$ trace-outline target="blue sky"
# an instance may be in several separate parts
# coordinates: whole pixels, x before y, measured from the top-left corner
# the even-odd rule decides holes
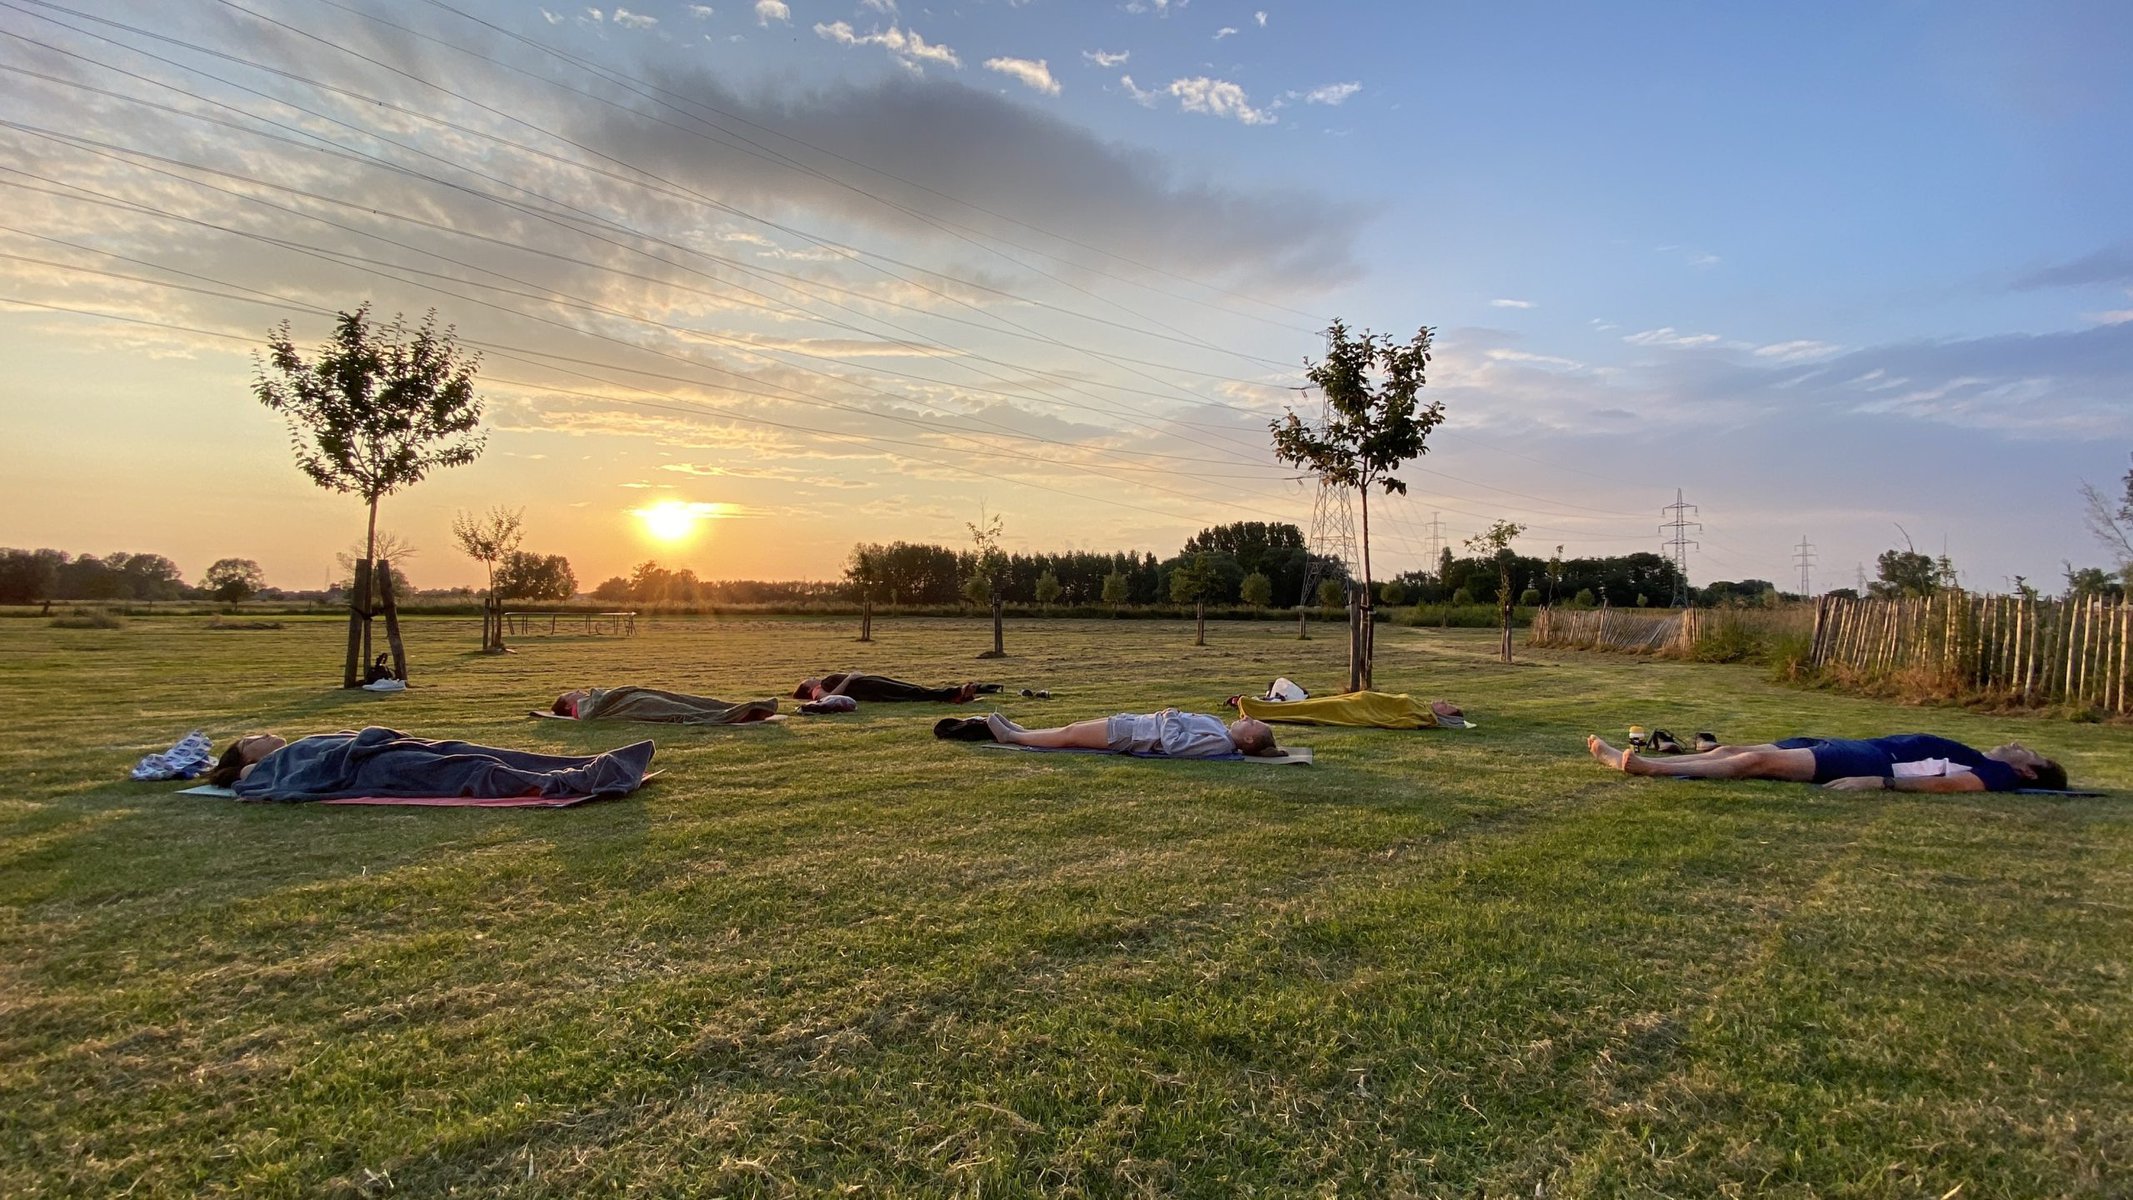
[[[471,580],[444,533],[455,508],[524,504],[539,549],[571,554],[587,584],[651,555],[716,577],[831,575],[854,540],[956,540],[980,508],[1002,513],[1015,546],[1171,549],[1206,523],[1310,517],[1311,494],[1270,463],[1265,438],[1330,316],[1398,335],[1438,328],[1432,390],[1449,411],[1405,498],[1374,509],[1378,572],[1421,565],[1434,515],[1453,542],[1500,516],[1529,524],[1528,553],[1656,549],[1660,507],[1681,487],[1705,523],[1692,577],[1797,580],[1791,548],[1814,544],[1819,589],[1908,536],[1987,590],[2104,559],[2082,530],[2079,482],[2115,487],[2133,443],[2133,173],[2123,149],[2133,104],[2133,9],[2111,4],[1552,5],[837,2],[599,5],[178,0],[0,12],[8,199],[0,341],[12,373],[0,419],[30,465],[0,487],[0,543],[165,550],[192,572],[229,553],[260,559],[275,580],[307,584],[359,525],[348,502],[311,489],[248,392],[250,339],[286,316],[307,343],[351,303],[440,313],[487,346],[494,435],[485,459],[388,501],[387,520],[424,549],[418,584]],[[656,502],[698,506],[700,535],[656,544],[629,514]]]

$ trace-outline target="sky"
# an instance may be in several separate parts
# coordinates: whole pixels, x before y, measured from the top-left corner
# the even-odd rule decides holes
[[[438,314],[480,358],[486,453],[385,499],[380,522],[419,550],[404,566],[418,587],[479,581],[449,534],[455,513],[523,508],[529,550],[568,555],[584,588],[650,559],[709,578],[835,578],[855,542],[968,542],[968,524],[997,514],[1010,550],[1175,550],[1200,527],[1244,519],[1312,524],[1317,487],[1271,457],[1268,421],[1319,407],[1303,376],[1333,318],[1401,340],[1436,331],[1427,395],[1446,411],[1400,495],[1371,501],[1373,575],[1418,568],[1499,519],[1525,524],[1521,552],[1575,557],[1662,549],[1663,505],[1690,503],[1690,578],[1798,583],[1804,543],[1812,591],[1850,585],[1892,546],[1950,555],[1969,587],[1991,591],[2106,560],[2083,525],[2082,483],[2116,493],[2133,445],[2133,7],[2115,3],[1616,4],[1168,0],[741,0],[596,6],[453,0],[0,0],[0,484],[0,546],[167,553],[194,580],[217,558],[253,558],[280,587],[320,586],[364,527],[360,501],[317,488],[293,466],[287,429],[252,396],[258,350],[281,322],[309,350],[347,309]]]

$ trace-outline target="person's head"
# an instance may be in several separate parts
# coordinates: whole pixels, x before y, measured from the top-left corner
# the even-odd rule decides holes
[[[551,710],[554,714],[569,717],[576,717],[579,704],[591,693],[585,689],[574,689],[560,695],[553,704]]]
[[[2010,742],[1985,752],[1985,757],[2004,763],[2036,787],[2051,790],[2065,790],[2068,785],[2067,773],[2064,767],[2047,757],[2016,742]]]
[[[236,739],[223,753],[204,777],[204,782],[210,786],[229,787],[241,777],[245,770],[286,745],[288,740],[271,733],[253,733]]]
[[[1230,723],[1228,728],[1230,737],[1240,753],[1250,756],[1273,756],[1281,753],[1275,742],[1272,729],[1266,722],[1250,718],[1243,718]]]
[[[812,677],[802,681],[796,688],[792,698],[804,701],[817,699],[823,690],[823,680],[818,677]]]

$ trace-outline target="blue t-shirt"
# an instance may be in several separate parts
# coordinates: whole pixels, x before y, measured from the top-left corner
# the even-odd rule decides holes
[[[1962,743],[1933,735],[1913,733],[1869,739],[1868,743],[1887,756],[1889,764],[1917,762],[1932,759],[1943,759],[1972,770],[1989,791],[2017,790],[2028,782],[2014,768]]]

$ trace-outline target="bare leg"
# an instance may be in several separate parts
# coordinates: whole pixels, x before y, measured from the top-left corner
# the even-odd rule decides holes
[[[1595,735],[1588,737],[1588,749],[1600,762],[1630,774],[1679,778],[1756,779],[1802,782],[1811,782],[1815,775],[1814,752],[1810,749],[1778,749],[1772,746],[1720,748],[1735,752],[1648,759],[1615,748]]]
[[[998,713],[988,715],[987,721],[996,741],[1007,744],[1052,748],[1108,749],[1108,718],[1092,719],[1057,728],[1030,730],[1021,728]]]

